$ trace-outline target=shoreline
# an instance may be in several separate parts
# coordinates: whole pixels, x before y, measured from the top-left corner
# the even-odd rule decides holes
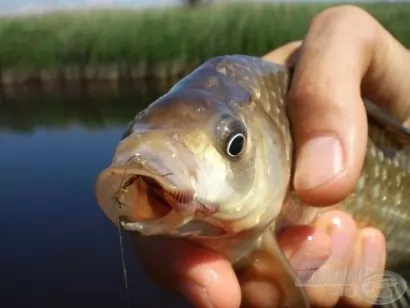
[[[1,73],[0,86],[0,94],[6,97],[22,97],[32,95],[53,95],[63,93],[71,97],[70,93],[84,95],[84,91],[91,94],[96,93],[102,94],[109,92],[133,89],[137,87],[153,84],[166,85],[171,85],[189,73],[203,62],[201,61],[193,61],[189,62],[179,61],[170,62],[153,65],[148,65],[144,63],[129,67],[116,65],[102,66],[70,66],[64,69],[45,69],[39,70],[17,69],[11,70]]]
[[[126,125],[138,111],[146,107],[170,89],[177,80],[165,80],[146,80],[127,82],[106,81],[84,82],[73,81],[46,88],[27,84],[9,88],[5,91],[0,91],[0,132],[25,133],[32,133],[34,129],[63,128],[72,125],[80,126],[91,130],[95,128],[118,124],[125,129]]]
[[[100,76],[97,78],[90,78],[66,79],[60,78],[43,80],[39,79],[22,82],[12,82],[0,85],[0,106],[2,101],[17,100],[29,100],[35,98],[48,97],[52,96],[65,97],[69,99],[84,98],[84,97],[95,98],[103,98],[107,96],[119,96],[136,91],[142,93],[148,92],[152,89],[169,89],[185,75],[175,76],[167,76],[166,78],[156,77],[145,78],[124,76],[120,78],[105,78]]]
[[[145,62],[141,62],[137,65],[120,65],[116,64],[106,65],[70,65],[62,68],[40,69],[22,69],[20,68],[8,69],[0,73],[0,87],[6,87],[12,85],[42,83],[40,84],[67,82],[75,81],[80,82],[106,81],[125,80],[163,79],[180,77],[191,71],[203,62],[199,60],[197,61],[165,61],[161,63],[149,64]]]

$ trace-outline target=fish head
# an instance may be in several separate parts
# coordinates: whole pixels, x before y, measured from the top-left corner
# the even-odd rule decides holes
[[[208,237],[228,236],[251,229],[269,225],[279,213],[289,183],[288,153],[281,127],[255,100],[252,94],[235,84],[218,80],[218,87],[209,88],[180,85],[174,88],[137,115],[118,145],[111,166],[100,173],[96,183],[96,194],[99,204],[107,216],[115,223],[130,231],[136,231],[142,235],[162,235]]]

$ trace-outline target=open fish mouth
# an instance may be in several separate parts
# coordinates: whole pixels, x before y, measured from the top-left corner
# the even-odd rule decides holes
[[[114,198],[116,203],[120,206],[126,206],[122,200],[122,199],[127,198],[126,194],[132,194],[135,198],[140,200],[130,200],[136,202],[138,207],[136,210],[132,218],[126,216],[120,217],[121,220],[130,222],[133,220],[154,220],[165,216],[176,207],[180,204],[188,204],[193,202],[193,193],[189,190],[181,190],[168,188],[158,180],[153,177],[145,175],[132,175],[121,187],[115,195]]]
[[[127,168],[120,166],[111,166],[100,174],[96,185],[97,195],[100,196],[98,202],[105,213],[113,222],[124,230],[133,232],[143,235],[171,235],[180,237],[189,236],[213,237],[227,234],[223,227],[212,221],[212,214],[218,210],[218,204],[201,200],[196,196],[191,184],[171,170],[164,170],[163,166],[160,168],[144,164],[144,166],[135,165]]]

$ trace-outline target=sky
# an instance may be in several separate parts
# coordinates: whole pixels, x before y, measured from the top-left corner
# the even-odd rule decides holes
[[[33,13],[57,9],[87,8],[120,6],[133,7],[147,7],[173,5],[179,1],[175,0],[0,0],[0,14],[10,14],[29,13]]]
[[[158,6],[171,6],[181,1],[178,0],[0,0],[0,15],[7,14],[19,14],[38,13],[51,10],[58,9],[87,8],[116,7],[133,7],[140,8]],[[267,1],[283,2],[290,1],[292,0],[269,0]],[[304,2],[308,2],[312,0],[298,0]],[[355,2],[362,2],[367,0],[356,0]],[[256,2],[261,0],[248,0]],[[379,2],[381,0],[375,0]],[[387,2],[388,0],[383,0]],[[403,0],[407,2],[408,0]],[[325,0],[318,0],[323,1]],[[394,1],[396,0],[389,0]]]

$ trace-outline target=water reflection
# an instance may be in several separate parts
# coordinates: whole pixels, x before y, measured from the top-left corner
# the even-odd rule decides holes
[[[62,87],[50,89],[43,89],[31,85],[21,86],[17,88],[9,88],[0,94],[0,129],[9,129],[24,132],[39,128],[64,128],[70,125],[77,125],[89,128],[99,128],[104,126],[121,124],[132,119],[134,113],[154,100],[172,85],[171,81],[160,83],[152,81],[150,82],[142,82],[128,83],[119,87],[115,84],[105,83],[100,83],[84,85],[77,83],[69,84]]]
[[[0,191],[3,212],[0,216],[0,231],[3,248],[0,254],[1,276],[0,307],[126,307],[120,258],[118,233],[96,205],[93,193],[93,186],[97,173],[109,163],[112,153],[125,125],[133,116],[137,110],[144,107],[168,89],[169,85],[135,84],[123,89],[104,87],[105,91],[67,91],[63,93],[26,90],[3,92],[0,108],[0,178],[1,182]],[[127,242],[126,253],[133,307],[188,307],[178,297],[160,290],[144,275]]]

